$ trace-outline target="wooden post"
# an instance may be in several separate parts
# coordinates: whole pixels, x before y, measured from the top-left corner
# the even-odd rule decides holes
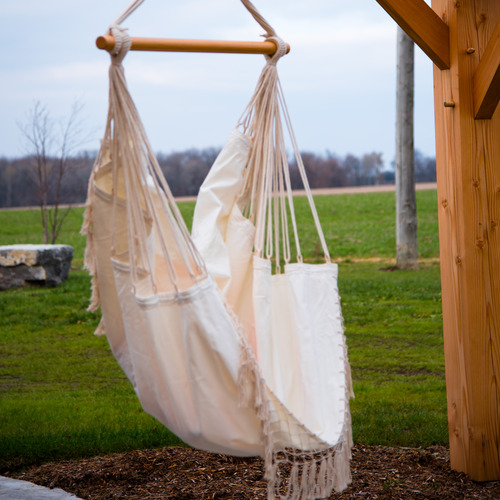
[[[490,120],[475,120],[474,87],[474,74],[500,20],[500,2],[496,0],[432,0],[433,8],[449,27],[450,39],[450,70],[434,69],[439,227],[446,375],[451,467],[466,473],[475,481],[500,480],[500,110],[496,110]]]
[[[500,20],[499,20],[484,52],[474,75],[474,94],[475,116],[478,119],[487,119],[491,118],[500,100]]]

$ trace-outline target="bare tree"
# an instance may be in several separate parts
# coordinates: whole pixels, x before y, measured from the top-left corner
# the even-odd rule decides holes
[[[82,146],[86,139],[83,135],[80,116],[83,106],[80,102],[74,102],[67,121],[54,121],[51,117],[49,111],[37,100],[30,111],[27,121],[19,125],[26,144],[26,152],[32,160],[38,192],[38,198],[41,216],[44,243],[55,244],[64,221],[68,214],[71,207],[67,205],[71,200],[63,200],[62,189],[64,180],[75,168],[75,163],[72,159],[72,155]]]
[[[396,194],[396,266],[402,269],[413,269],[418,268],[417,235],[417,220],[414,165],[414,43],[402,29],[398,27],[397,44],[397,106],[396,129],[396,165],[395,172]]]

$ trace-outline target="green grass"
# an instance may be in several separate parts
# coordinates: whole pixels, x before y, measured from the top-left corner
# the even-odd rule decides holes
[[[353,259],[376,257],[395,258],[395,192],[350,194],[331,196],[320,196],[315,198],[315,202],[332,257]],[[439,253],[437,218],[437,205],[436,190],[417,192],[418,227],[418,246],[419,256],[423,258],[437,257]],[[306,197],[300,197],[295,200],[303,254],[309,258],[321,255],[318,236],[311,221]]]
[[[339,286],[340,290],[354,384],[355,398],[352,402],[354,440],[369,444],[420,446],[447,442],[446,391],[444,377],[444,369],[439,268],[437,264],[423,264],[419,271],[380,271],[380,264],[368,263],[340,265]]]
[[[39,210],[0,210],[0,245],[21,244],[43,244],[43,239],[40,212]],[[74,250],[74,257],[72,265],[75,267],[83,267],[83,255],[86,242],[84,237],[80,233],[82,223],[83,212],[83,208],[75,208],[70,210],[66,218],[58,239],[56,243],[71,245]]]
[[[446,399],[442,337],[436,201],[436,191],[417,192],[419,216],[419,252],[423,260],[419,271],[381,271],[390,264],[395,252],[394,193],[323,196],[315,199],[333,257],[341,257],[339,282],[356,397],[352,402],[354,440],[367,444],[418,446],[447,443]],[[110,352],[106,339],[92,335],[99,317],[86,311],[90,292],[89,276],[81,270],[85,240],[79,234],[83,209],[74,209],[58,241],[74,246],[75,256],[69,279],[58,288],[23,288],[0,293],[0,473],[48,461],[79,458],[132,449],[157,447],[181,443],[167,429],[143,412],[131,387]],[[38,211],[0,211],[0,245],[18,243],[41,243]],[[319,260],[318,239],[307,217],[305,198],[297,198],[297,216],[303,228],[301,243],[306,260]],[[194,203],[183,203],[180,208],[186,218],[191,219]]]
[[[180,443],[178,439],[142,411],[131,386],[110,354],[106,338],[92,335],[98,321],[97,315],[86,311],[89,293],[89,279],[84,271],[72,271],[69,279],[61,287],[49,289],[40,288],[18,289],[0,294],[0,421],[0,469],[24,466],[47,460],[91,456],[110,452]]]

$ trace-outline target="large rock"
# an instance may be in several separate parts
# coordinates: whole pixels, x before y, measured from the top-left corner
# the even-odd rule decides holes
[[[66,245],[26,245],[0,246],[0,291],[29,284],[37,284],[49,287],[57,286],[68,277],[73,254],[73,247]]]

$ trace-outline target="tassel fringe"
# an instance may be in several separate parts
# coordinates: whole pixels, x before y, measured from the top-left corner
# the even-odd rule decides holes
[[[267,500],[310,500],[329,497],[333,490],[341,493],[351,482],[350,466],[352,442],[351,419],[348,400],[353,392],[346,346],[344,361],[346,372],[346,395],[347,406],[344,416],[344,423],[339,442],[334,446],[322,450],[305,452],[296,450],[283,449],[276,438],[280,431],[273,417],[274,413],[268,390],[253,352],[243,329],[231,307],[226,303],[227,308],[238,328],[241,340],[240,365],[238,377],[240,405],[244,407],[254,407],[261,422],[264,445],[263,455],[265,472],[264,476],[267,481]],[[304,428],[303,433],[309,433]]]
[[[100,297],[98,276],[97,271],[97,261],[95,249],[95,244],[93,228],[93,187],[95,167],[90,178],[86,206],[84,214],[84,218],[80,234],[86,237],[87,242],[84,254],[84,269],[88,270],[91,277],[91,296],[90,303],[87,309],[90,312],[95,312],[99,309],[101,301]],[[105,334],[102,317],[100,322],[94,333],[99,336]],[[96,163],[100,160],[98,156]]]

